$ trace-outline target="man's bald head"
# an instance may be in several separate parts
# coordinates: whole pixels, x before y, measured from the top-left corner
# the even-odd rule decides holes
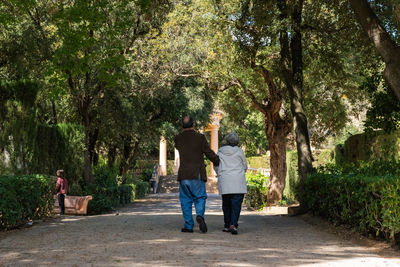
[[[194,120],[193,119],[190,115],[187,115],[182,118],[182,125],[184,129],[191,128],[193,128],[194,124]]]

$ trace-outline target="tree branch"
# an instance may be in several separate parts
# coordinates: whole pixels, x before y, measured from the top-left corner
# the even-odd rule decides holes
[[[244,92],[249,98],[250,96],[251,103],[254,108],[264,114],[266,114],[268,105],[265,105],[258,101],[257,99],[251,90],[248,89],[243,82],[238,79],[237,81]]]

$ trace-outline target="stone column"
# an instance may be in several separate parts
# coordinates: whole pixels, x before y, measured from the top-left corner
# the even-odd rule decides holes
[[[222,119],[223,115],[219,110],[215,110],[213,114],[211,116],[211,122],[205,129],[205,131],[210,131],[211,133],[211,142],[210,146],[212,150],[216,153],[218,152],[218,136],[220,121]],[[217,176],[213,168],[213,163],[210,163],[210,171],[209,176],[213,177]]]
[[[159,164],[161,169],[160,171],[160,175],[165,176],[167,175],[167,143],[164,137],[162,136],[160,139],[159,159]]]
[[[179,174],[178,173],[179,168],[180,164],[179,152],[175,147],[175,153],[174,168],[175,175]]]
[[[213,125],[209,128],[211,128],[211,142],[210,146],[212,150],[216,153],[218,152],[218,138],[219,126],[215,125]],[[216,174],[213,167],[213,163],[211,161],[210,166],[210,174],[208,174],[212,177],[216,177]]]

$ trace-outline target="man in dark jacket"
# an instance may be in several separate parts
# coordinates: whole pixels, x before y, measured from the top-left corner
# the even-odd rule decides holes
[[[196,220],[199,224],[199,228],[203,233],[207,232],[207,226],[204,219],[205,207],[207,196],[205,184],[207,180],[207,176],[204,161],[204,155],[213,162],[215,166],[219,166],[219,158],[211,149],[204,135],[196,132],[194,129],[194,119],[190,116],[186,116],[182,118],[183,131],[175,137],[175,148],[179,151],[180,159],[180,166],[178,172],[178,180],[180,184],[180,197],[181,207],[185,223],[184,228],[182,228],[182,232],[193,232],[194,222],[192,216],[192,206],[194,202],[196,213]]]

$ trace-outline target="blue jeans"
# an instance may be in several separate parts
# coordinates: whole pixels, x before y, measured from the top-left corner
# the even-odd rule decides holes
[[[184,220],[185,221],[184,228],[189,229],[193,229],[194,225],[192,214],[192,207],[194,202],[196,213],[196,215],[201,215],[204,219],[205,207],[207,196],[205,182],[200,179],[186,180],[180,180],[180,192],[179,196]]]
[[[224,227],[228,228],[232,225],[233,225],[238,228],[238,222],[241,210],[241,206],[243,201],[244,195],[245,194],[223,194],[222,197],[222,205],[224,216]]]

